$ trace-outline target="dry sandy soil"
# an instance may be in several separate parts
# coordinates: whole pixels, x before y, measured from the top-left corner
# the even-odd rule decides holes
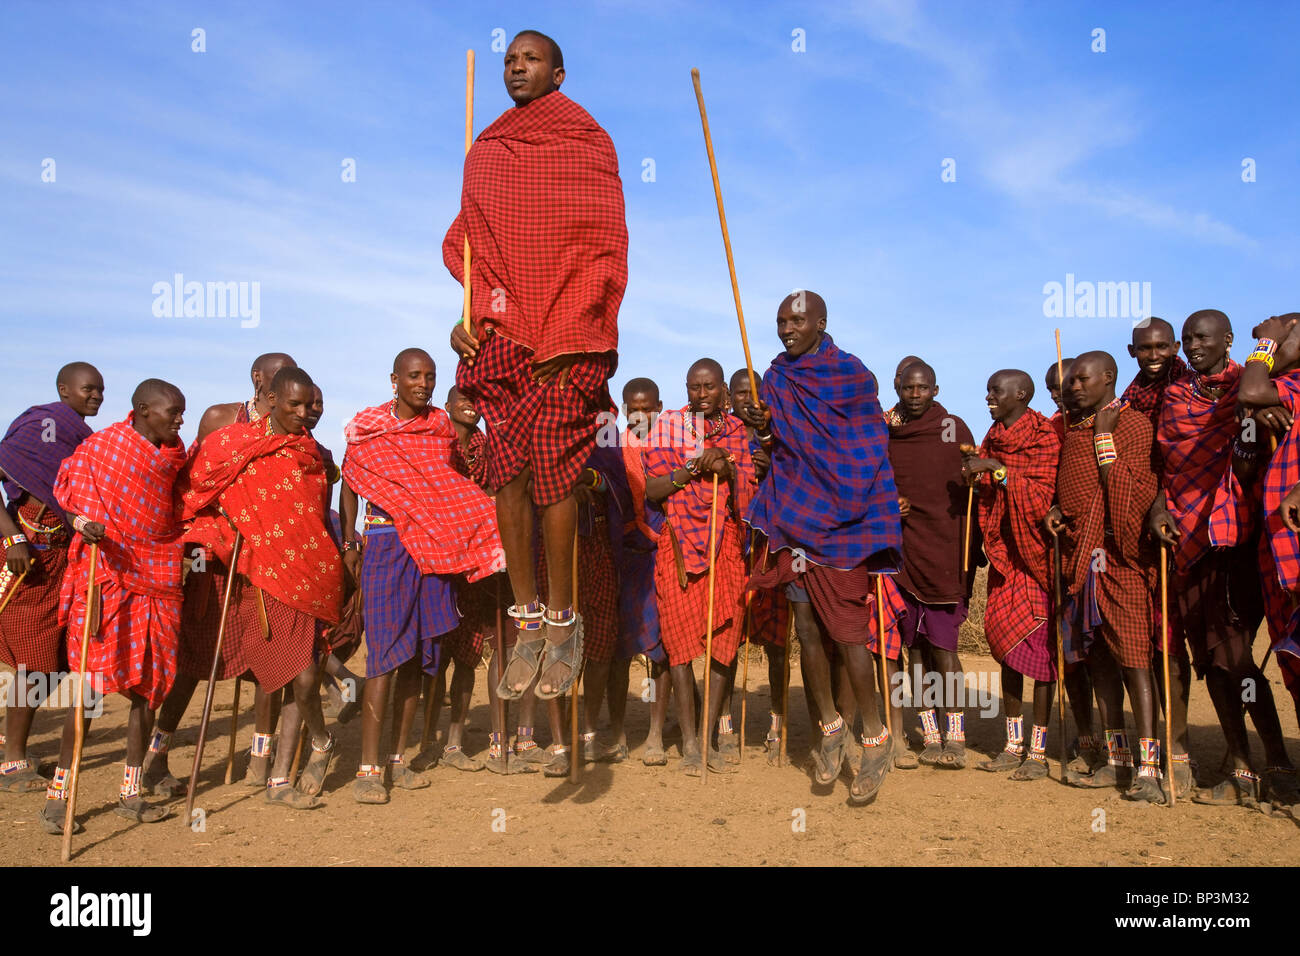
[[[153,826],[134,825],[110,812],[121,777],[126,702],[113,698],[88,738],[79,815],[87,829],[73,841],[75,864],[117,866],[123,859],[161,865],[611,865],[827,864],[1128,865],[1294,865],[1300,861],[1300,833],[1293,818],[1238,808],[1209,808],[1182,801],[1174,809],[1129,803],[1112,791],[1085,791],[1062,786],[1054,759],[1051,780],[1019,783],[974,769],[977,753],[963,772],[924,769],[891,772],[874,805],[862,809],[847,805],[847,781],[819,789],[808,772],[809,725],[796,667],[792,676],[790,765],[769,767],[761,750],[768,700],[766,668],[757,649],[751,661],[747,747],[740,773],[691,779],[679,771],[675,744],[667,767],[649,768],[639,762],[649,711],[635,696],[628,707],[632,760],[621,765],[587,764],[578,786],[533,774],[508,777],[435,768],[430,789],[394,792],[387,806],[360,806],[351,798],[350,785],[359,755],[359,721],[342,729],[340,758],[331,766],[323,808],[297,813],[265,804],[260,791],[221,784],[225,739],[209,744],[198,803],[207,813],[206,832],[193,832],[180,821],[183,799],[172,801],[178,816]],[[43,833],[35,820],[44,796],[0,794],[0,855],[10,865],[56,864],[59,840]],[[1197,684],[1192,699],[1193,752],[1205,775],[1219,765],[1224,749],[1204,685]],[[31,748],[50,770],[63,713],[42,710],[35,723]],[[470,753],[486,749],[488,716],[484,671],[480,668],[466,744]],[[1003,743],[1003,719],[968,716],[971,750],[994,753]],[[172,768],[184,774],[192,760],[200,692],[174,744]],[[1268,667],[1294,760],[1300,762],[1295,711],[1274,666]],[[978,608],[963,660],[968,671],[992,673],[997,665],[978,649]],[[215,726],[227,728],[233,684],[225,681],[218,689]],[[240,745],[247,748],[253,725],[249,709],[240,722]],[[1053,726],[1049,753],[1057,754],[1057,732]],[[639,688],[642,671],[635,665],[632,687]]]

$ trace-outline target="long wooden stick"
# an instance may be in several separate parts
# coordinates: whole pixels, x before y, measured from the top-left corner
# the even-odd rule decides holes
[[[217,637],[214,652],[214,657],[209,677],[190,777],[188,782],[185,812],[183,822],[188,827],[191,821],[197,783],[215,692],[229,608],[238,566],[238,560],[242,546],[242,533],[237,530],[233,544]]]
[[[1169,622],[1167,580],[1167,546],[1162,540],[1160,551],[1160,585],[1162,642],[1164,646],[1163,661],[1163,677],[1165,700],[1166,760],[1170,769],[1169,779],[1171,807],[1176,804],[1176,783],[1173,772],[1173,745],[1172,724],[1173,702],[1171,692],[1170,656],[1172,652],[1172,643]]]
[[[883,576],[877,573],[875,581],[878,639],[878,649],[880,653],[880,671],[881,691],[884,698],[886,725],[886,729],[891,738],[893,733],[892,726],[892,710],[887,676],[886,645],[883,606]]]
[[[702,705],[703,712],[700,716],[701,758],[704,764],[701,775],[702,782],[707,782],[708,772],[707,762],[709,750],[708,745],[712,730],[711,724],[710,687],[712,639],[713,635],[714,587],[716,550],[715,541],[717,510],[718,476],[715,471],[712,481],[712,496],[709,527],[709,559],[707,593],[706,632],[704,667],[704,685]]]
[[[0,602],[0,613],[2,613],[30,570],[30,564],[29,567],[24,569],[15,577],[3,599]]]
[[[72,835],[75,824],[75,808],[79,778],[79,768],[84,742],[84,687],[89,641],[91,634],[92,620],[95,616],[92,604],[94,597],[95,581],[98,553],[98,544],[91,544],[89,572],[87,580],[83,630],[79,663],[75,707],[74,748],[67,784],[68,795],[65,809],[60,860],[65,863],[70,860]]]
[[[465,153],[467,157],[473,143],[474,68],[475,64],[475,53],[471,48],[466,55],[466,97],[465,120]],[[471,298],[471,250],[468,235],[468,223],[463,223],[465,231],[463,250],[463,325],[466,332],[472,335]]]
[[[495,612],[496,634],[495,638],[498,673],[504,664],[504,645],[501,600],[501,573],[494,574],[495,582]],[[505,743],[508,739],[507,726],[507,700],[495,694],[498,708],[498,725],[500,729],[502,746],[504,755]]]
[[[725,214],[717,167],[703,95],[700,82],[700,73],[698,68],[692,68],[691,75],[699,109],[718,211],[721,229],[733,292],[751,392],[751,399],[757,403],[759,393],[755,378],[741,302],[733,256]]]
[[[1063,563],[1058,535],[1053,533],[1053,571],[1055,606],[1054,620],[1056,632],[1058,683],[1057,690],[1061,764],[1061,783],[1068,785],[1066,766],[1068,759],[1066,739],[1065,700],[1066,695],[1065,678],[1065,664],[1063,648],[1063,627],[1062,623],[1064,611],[1062,589]],[[1060,332],[1059,327],[1055,331],[1056,360],[1058,375],[1058,391],[1061,401],[1062,424],[1068,429],[1069,419],[1065,406],[1063,365]]]
[[[968,499],[966,512],[963,551],[962,570],[964,575],[968,572],[969,564],[969,554],[971,527],[972,511],[974,492],[974,486],[972,483],[968,489]]]
[[[580,673],[574,680],[571,686],[570,714],[571,726],[570,770],[568,779],[571,784],[580,784],[582,769],[582,756],[579,751],[579,713],[578,704]],[[573,611],[576,616],[579,612],[578,557],[579,535],[575,524],[573,543],[572,574]],[[583,666],[580,662],[579,666],[580,672]],[[574,626],[578,626],[576,620]]]
[[[789,710],[790,662],[792,651],[796,638],[795,616],[793,603],[787,599],[788,625],[783,669],[782,712],[777,767],[783,767],[786,761],[787,745],[787,729],[789,718]]]
[[[232,782],[233,776],[234,757],[236,744],[241,688],[241,677],[237,676],[235,681],[230,728],[228,753],[224,779],[224,783],[229,786]]]
[[[745,726],[747,715],[747,682],[748,664],[750,649],[750,605],[747,599],[742,616],[742,631],[744,660],[742,666],[742,691],[739,736],[739,761],[743,763],[743,757],[745,746]]]
[[[423,721],[419,749],[421,753],[429,746],[432,730],[431,726],[436,688],[436,679],[427,675],[423,675],[421,686],[424,696]]]

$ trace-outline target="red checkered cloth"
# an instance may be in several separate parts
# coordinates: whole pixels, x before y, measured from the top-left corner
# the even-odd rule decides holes
[[[470,434],[467,448],[463,448],[459,441],[452,443],[451,464],[458,472],[468,477],[482,489],[487,486],[487,443],[486,436],[475,428]]]
[[[979,522],[984,534],[984,549],[990,563],[985,631],[993,656],[1000,662],[1048,618],[1048,590],[1051,586],[1049,545],[1041,524],[1055,497],[1060,440],[1050,419],[1029,408],[1008,428],[996,421],[985,436],[980,455],[1000,462],[1007,470],[1006,484],[995,481],[990,473],[982,474],[978,487]]]
[[[95,575],[100,601],[100,624],[90,643],[86,671],[102,675],[104,692],[140,695],[152,709],[159,706],[175,681],[181,612],[182,542],[173,493],[178,473],[187,460],[182,443],[156,447],[135,429],[131,412],[125,421],[116,423],[85,440],[61,465],[54,486],[55,498],[66,512],[104,524],[106,531],[100,548]],[[71,541],[61,595],[60,619],[79,639],[84,627],[91,546],[79,534]],[[81,668],[80,639],[68,643],[69,668]]]
[[[768,588],[752,592],[748,612],[748,638],[751,642],[766,646],[781,648],[786,647],[789,622],[789,602],[779,590]]]
[[[602,515],[596,519],[591,535],[578,535],[578,610],[583,615],[584,643],[583,651],[585,659],[601,663],[611,662],[614,658],[619,629],[619,601],[617,575],[611,550],[606,517]],[[539,547],[535,556],[540,595],[548,593],[548,581],[544,550]]]
[[[316,442],[307,434],[272,435],[268,422],[236,423],[214,431],[200,445],[179,481],[186,520],[192,522],[185,541],[203,545],[228,567],[236,529],[242,532],[244,540],[237,570],[276,599],[311,616],[334,624],[340,618],[342,595],[342,565],[338,548],[330,536],[324,494],[327,481]]]
[[[1217,376],[1206,377],[1193,373],[1168,386],[1156,433],[1162,464],[1162,483],[1165,489],[1168,509],[1180,534],[1173,551],[1175,569],[1183,574],[1208,553],[1211,546],[1209,526],[1217,495],[1231,469],[1232,448],[1237,432],[1237,389],[1242,367],[1229,359],[1226,369]],[[1232,513],[1220,511],[1220,524],[1228,519]],[[1216,398],[1209,390],[1222,393]]]
[[[1283,498],[1300,479],[1300,428],[1293,427],[1283,435],[1267,466],[1262,485],[1262,510],[1264,525],[1261,541],[1261,578],[1272,645],[1282,662],[1284,656],[1300,656],[1300,616],[1297,612],[1297,593],[1300,588],[1300,536],[1285,527],[1278,510]],[[1300,416],[1300,370],[1293,370],[1273,380],[1279,395],[1279,402],[1294,416]]]
[[[178,665],[180,673],[195,680],[206,680],[210,678],[227,578],[225,571],[213,567],[210,560],[204,572],[189,571],[184,583],[181,632]],[[262,638],[259,626],[246,636],[237,614],[230,613],[222,640],[221,657],[216,676],[218,680],[234,679],[248,670],[242,649],[245,641]]]
[[[497,577],[467,584],[463,578],[457,580],[457,605],[461,615],[460,623],[454,630],[442,636],[441,640],[444,662],[449,657],[457,662],[458,666],[476,666],[481,660],[486,640],[494,641],[497,621],[498,597],[502,608],[501,618],[503,629],[508,621],[504,608],[512,604],[509,583]]]
[[[263,591],[262,598],[270,637],[263,637],[255,585],[241,575],[236,578],[231,601],[231,621],[226,627],[234,626],[242,637],[241,648],[245,662],[260,687],[269,694],[286,686],[312,665],[318,652],[323,646],[317,619],[278,600],[270,593]]]
[[[1157,489],[1157,477],[1152,464],[1152,429],[1145,416],[1124,405],[1113,433],[1119,459],[1110,466],[1106,488],[1101,488],[1091,426],[1071,426],[1063,443],[1057,479],[1057,500],[1069,527],[1061,539],[1064,577],[1070,594],[1080,595],[1089,571],[1100,564],[1098,550],[1105,556],[1105,573],[1096,573],[1097,602],[1108,645],[1122,667],[1141,667],[1149,664],[1153,631],[1152,589],[1156,583],[1156,553],[1146,528],[1146,516]]]
[[[704,653],[707,618],[708,584],[707,557],[705,571],[687,574],[687,589],[681,589],[667,527],[661,536],[655,564],[655,583],[661,638],[671,666],[687,664]],[[740,622],[746,575],[741,545],[742,535],[738,522],[724,516],[720,509],[719,520],[722,530],[714,568],[714,596],[712,658],[722,664],[729,665],[734,661],[740,640]]]
[[[657,417],[642,457],[647,478],[667,476],[705,448],[718,447],[726,450],[738,471],[732,480],[718,483],[717,523],[714,536],[714,548],[720,548],[727,514],[744,517],[756,483],[745,425],[733,416],[723,414],[720,423],[707,424],[687,408],[663,413]],[[708,533],[713,496],[712,476],[702,475],[687,482],[684,490],[674,490],[662,504],[668,524],[674,530],[680,543],[685,570],[689,574],[697,574],[707,569],[709,561]],[[670,564],[673,556],[671,544],[661,536],[661,549],[667,548]],[[721,428],[714,434],[711,428]]]
[[[447,413],[431,406],[409,420],[398,419],[388,404],[360,410],[344,428],[348,446],[342,473],[349,486],[359,495],[377,504],[392,518],[398,536],[422,574],[466,574],[470,581],[483,579],[503,566],[503,554],[497,529],[495,504],[474,482],[456,471],[452,463],[452,447],[459,444]]]
[[[1165,375],[1152,383],[1144,383],[1140,372],[1131,382],[1121,395],[1121,399],[1133,409],[1147,417],[1154,431],[1157,424],[1168,387],[1181,379],[1191,371],[1182,358],[1176,355],[1172,359]]]
[[[10,503],[8,510],[29,540],[29,554],[36,560],[19,585],[4,567],[8,551],[0,546],[0,602],[7,596],[12,588],[18,587],[0,616],[0,660],[16,669],[22,666],[29,672],[48,673],[65,670],[64,627],[59,623],[60,593],[68,562],[69,530],[63,525],[61,512],[46,507],[42,516],[42,505],[30,496],[19,509]],[[38,534],[30,529],[31,525],[58,530]],[[25,520],[19,524],[18,514]]]
[[[617,156],[609,136],[584,109],[558,91],[507,111],[480,133],[465,159],[461,211],[444,238],[443,259],[452,275],[463,283],[464,240],[467,230],[472,254],[471,313],[478,323],[488,323],[544,361],[565,353],[614,351],[617,347],[617,316],[626,286],[628,239]]]
[[[485,459],[485,488],[495,491],[515,477],[528,465],[531,469],[531,497],[539,507],[567,499],[596,442],[598,416],[615,411],[607,383],[617,366],[617,355],[612,352],[587,355],[569,368],[565,387],[560,387],[557,375],[539,386],[531,377],[533,352],[490,329],[484,335],[474,364],[462,362],[457,366],[457,386],[481,412],[487,433],[482,455]]]

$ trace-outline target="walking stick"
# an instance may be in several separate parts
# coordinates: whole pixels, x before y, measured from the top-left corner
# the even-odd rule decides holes
[[[892,739],[892,710],[888,684],[883,606],[883,590],[882,575],[877,573],[875,582],[878,638],[878,647],[880,654],[880,668],[881,690],[884,697],[886,724],[886,731]]]
[[[232,551],[212,665],[208,682],[191,773],[188,782],[184,822],[187,827],[191,822],[198,777],[215,691],[221,651],[225,633],[229,608],[242,544],[242,533],[236,530]]]
[[[0,602],[0,613],[2,613],[30,570],[30,565],[22,570],[12,582],[8,591]]]
[[[744,653],[744,660],[742,666],[742,692],[739,734],[739,748],[740,761],[743,761],[743,756],[745,745],[745,725],[747,713],[747,678],[750,643],[749,627],[750,623],[750,605],[747,599],[742,616],[742,633]]]
[[[502,611],[500,598],[501,582],[499,572],[495,576],[495,589],[496,657],[499,674],[504,665],[504,656]],[[507,701],[496,694],[498,707],[499,721],[498,725],[501,733],[502,752],[504,756],[507,737]]]
[[[473,105],[475,53],[471,48],[466,55],[466,99],[465,122],[465,154],[468,155],[473,143]],[[465,228],[463,251],[463,325],[466,332],[472,335],[471,300],[471,253],[467,224],[463,224]]]
[[[699,109],[718,211],[722,235],[726,254],[748,376],[752,401],[757,402],[759,393],[756,383],[743,314],[734,261],[726,220],[717,168],[700,80],[699,68],[692,68],[691,75]]]
[[[782,768],[785,764],[787,748],[786,744],[789,715],[790,658],[796,638],[793,604],[787,598],[788,624],[783,673],[782,706],[782,717],[777,765]]]
[[[964,534],[962,570],[963,574],[968,573],[969,563],[969,551],[971,527],[972,509],[974,493],[974,484],[968,486],[968,498],[966,512]]]
[[[1169,767],[1170,805],[1176,805],[1176,784],[1173,772],[1173,757],[1172,714],[1173,705],[1171,690],[1170,655],[1172,651],[1168,612],[1167,575],[1167,546],[1162,540],[1160,552],[1160,584],[1162,641],[1164,645],[1163,664],[1163,678],[1165,701],[1166,758]]]
[[[1062,620],[1064,611],[1061,580],[1062,574],[1062,561],[1057,531],[1052,533],[1052,560],[1054,599],[1054,609],[1053,618],[1056,635],[1057,667],[1058,673],[1057,691],[1058,701],[1058,718],[1060,742],[1061,782],[1068,786],[1066,766],[1068,759],[1066,740],[1065,705],[1066,689],[1064,682],[1065,668]]]
[[[94,595],[98,548],[98,544],[91,544],[90,563],[86,590],[85,615],[79,663],[75,710],[74,747],[67,785],[68,797],[65,810],[61,850],[61,861],[65,863],[70,860],[72,834],[75,823],[75,807],[79,777],[79,768],[84,742],[84,684],[86,673],[86,664],[92,620],[95,615],[92,606]]]
[[[579,674],[572,683],[570,707],[571,727],[570,770],[568,779],[571,784],[580,784],[582,770],[581,765],[581,756],[578,749],[579,741],[578,696],[583,663],[579,663]],[[578,550],[579,538],[577,528],[575,523],[572,570],[573,613],[577,616],[579,605],[578,572]],[[576,621],[574,627],[578,626]]]
[[[424,703],[423,724],[419,749],[421,753],[428,747],[431,735],[431,729],[432,713],[434,705],[435,679],[426,674],[422,678],[421,686],[425,698]]]
[[[238,722],[241,686],[241,677],[237,676],[235,680],[234,694],[230,727],[228,754],[224,778],[225,785],[230,785],[232,781]]]
[[[712,484],[712,496],[709,527],[709,561],[707,590],[706,637],[704,668],[704,688],[700,720],[701,752],[704,765],[701,776],[703,786],[707,781],[708,773],[707,763],[709,739],[711,735],[710,681],[713,628],[714,593],[714,579],[716,552],[715,540],[717,507],[718,475],[714,472]]]

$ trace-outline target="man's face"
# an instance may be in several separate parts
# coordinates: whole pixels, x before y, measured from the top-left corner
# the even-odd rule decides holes
[[[1024,409],[1023,392],[1012,378],[1007,376],[993,376],[987,383],[986,401],[992,420],[1001,422]]]
[[[417,410],[424,408],[431,399],[436,381],[436,372],[432,360],[425,356],[416,354],[406,358],[390,378],[395,386],[398,400],[408,407]]]
[[[782,303],[777,314],[777,332],[788,356],[792,358],[805,354],[815,348],[826,325],[826,320],[824,316],[813,318],[803,311],[796,311],[797,301],[792,299]]]
[[[281,356],[269,360],[264,368],[254,369],[251,374],[256,396],[261,396],[270,385],[275,376],[284,367],[296,367],[296,363],[287,357]]]
[[[309,415],[306,426],[309,430],[314,430],[324,413],[323,394],[319,386],[313,386],[313,400],[309,410]]]
[[[549,44],[535,36],[525,35],[516,38],[510,45],[504,58],[504,81],[508,93],[517,106],[522,106],[559,88],[565,76],[565,70],[553,66],[551,49]]]
[[[1113,377],[1102,368],[1101,364],[1095,361],[1075,361],[1066,372],[1065,394],[1067,407],[1075,411],[1093,411],[1104,403],[1113,391]]]
[[[917,419],[927,412],[937,396],[938,388],[925,367],[916,365],[905,368],[900,376],[900,382],[897,392],[901,405],[910,419]]]
[[[279,430],[289,434],[301,434],[306,431],[314,396],[313,389],[298,382],[291,382],[279,393],[272,392],[268,397],[271,405],[271,416]]]
[[[737,412],[752,401],[752,395],[747,374],[736,378],[730,386],[729,391],[733,410]]]
[[[727,392],[721,378],[712,368],[702,367],[690,373],[686,382],[691,411],[708,419],[715,418],[727,405]]]
[[[184,397],[177,391],[167,391],[154,395],[145,403],[135,408],[135,420],[140,434],[156,446],[175,443],[178,439],[186,406]]]
[[[58,385],[58,390],[61,400],[82,417],[92,417],[97,414],[103,401],[104,385],[102,378],[98,372],[90,369],[83,369],[72,372],[64,382]]]
[[[1133,329],[1133,343],[1128,348],[1129,355],[1136,359],[1140,370],[1148,380],[1158,379],[1164,375],[1178,350],[1178,345],[1165,327],[1154,323],[1144,328]]]
[[[1182,347],[1188,362],[1197,373],[1204,373],[1213,368],[1225,359],[1233,338],[1232,333],[1223,329],[1220,323],[1210,316],[1204,316],[1189,321],[1184,326],[1182,334]]]
[[[445,410],[453,421],[468,427],[475,427],[478,423],[480,416],[472,401],[457,389],[451,392]]]
[[[640,439],[646,439],[655,421],[662,410],[662,402],[655,393],[635,392],[625,398],[625,411],[629,430]]]

